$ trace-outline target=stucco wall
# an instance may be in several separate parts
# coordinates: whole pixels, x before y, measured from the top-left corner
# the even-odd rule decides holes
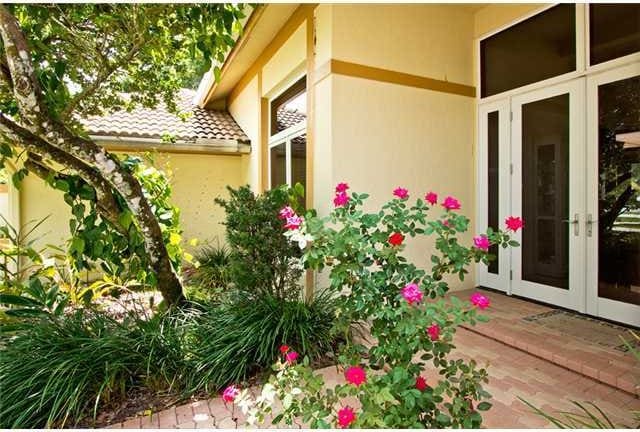
[[[474,37],[481,37],[502,27],[517,19],[533,12],[545,6],[544,4],[491,4],[480,9],[475,13],[474,22]]]
[[[317,120],[315,206],[320,212],[329,210],[333,186],[340,181],[346,181],[356,190],[370,192],[369,206],[375,207],[392,197],[392,190],[398,186],[407,187],[414,198],[433,190],[444,196],[450,194],[461,200],[464,214],[472,218],[475,210],[474,135],[475,102],[474,98],[365,79],[334,74],[317,85]],[[473,39],[474,23],[473,10],[464,6],[446,5],[340,5],[332,5],[330,24],[332,28],[331,54],[335,59],[469,85],[473,83]],[[424,239],[408,241],[407,256],[417,264],[428,268],[432,242]],[[473,275],[463,283],[453,282],[452,288],[468,288],[474,285]],[[471,243],[473,229],[462,240]],[[330,97],[319,96],[330,92]]]
[[[473,9],[462,5],[413,4],[383,5],[340,4],[333,7],[333,28],[332,51],[334,58],[361,64],[465,84],[472,84],[472,58],[470,52],[473,33]]]
[[[254,191],[257,191],[259,187],[260,165],[260,145],[259,138],[260,116],[260,104],[258,88],[258,78],[256,75],[240,94],[228,107],[229,112],[251,141],[251,153],[247,155],[243,155],[240,168],[243,176],[242,180],[244,184],[249,184]]]
[[[218,196],[226,196],[226,185],[237,187],[244,183],[241,167],[241,158],[237,156],[188,154],[156,154],[155,159],[155,166],[171,173],[171,180],[173,191],[172,202],[181,209],[181,221],[185,239],[197,238],[201,241],[214,241],[218,239],[224,243],[224,227],[220,224],[224,219],[224,210],[212,201]],[[31,220],[39,220],[50,214],[49,218],[39,231],[43,236],[38,243],[61,245],[68,238],[69,232],[68,223],[70,216],[69,207],[64,203],[62,193],[49,187],[40,179],[34,175],[30,175],[25,178],[20,194],[21,224]]]

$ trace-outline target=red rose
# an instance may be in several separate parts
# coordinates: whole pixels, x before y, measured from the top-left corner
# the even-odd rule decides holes
[[[402,244],[404,237],[401,233],[396,232],[391,235],[388,240],[390,244],[394,246],[398,246]]]
[[[427,389],[429,387],[428,386],[425,379],[421,376],[417,376],[416,379],[415,384],[415,388],[419,390],[419,391],[423,391]]]
[[[280,348],[280,352],[283,354],[287,353],[289,350],[289,346],[285,345],[282,345]]]

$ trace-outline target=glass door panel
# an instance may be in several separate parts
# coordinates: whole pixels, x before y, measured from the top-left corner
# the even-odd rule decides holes
[[[521,246],[512,251],[513,278],[512,293],[576,310],[584,310],[584,242],[579,223],[584,210],[584,80],[578,79],[573,81],[517,96],[512,99],[513,120],[511,141],[513,170],[512,180],[512,213],[523,217],[525,226],[517,236]]]
[[[569,236],[568,222],[569,216],[569,132],[570,124],[569,93],[523,104],[521,108],[522,118],[521,139],[522,147],[522,217],[527,223],[523,232],[522,251],[522,276],[525,280],[564,289],[569,288],[569,258],[568,254]]]
[[[589,313],[640,326],[640,63],[600,74],[590,78],[588,85],[589,97],[589,160],[592,165],[590,183],[590,204],[587,216],[587,229],[590,264],[593,269],[588,280],[590,286]]]
[[[510,109],[509,100],[504,99],[487,103],[480,106],[478,124],[479,129],[477,179],[479,202],[477,218],[478,230],[483,232],[490,228],[495,229],[504,227],[504,221],[510,211],[510,186],[509,182],[510,150],[509,144],[510,118]],[[488,266],[483,264],[477,266],[478,281],[479,285],[510,293],[510,281],[509,277],[510,263],[510,250],[493,246],[488,252],[495,257]]]

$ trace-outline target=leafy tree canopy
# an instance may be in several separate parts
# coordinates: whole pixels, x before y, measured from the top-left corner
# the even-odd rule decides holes
[[[159,196],[152,189],[164,183],[152,175],[150,184],[138,175],[147,171],[132,168],[127,160],[121,160],[88,138],[79,121],[82,117],[141,106],[152,107],[163,101],[175,113],[174,95],[183,85],[210,68],[214,62],[222,62],[241,27],[245,6],[230,4],[0,4],[0,169],[8,158],[19,159],[15,165],[21,167],[13,176],[15,184],[30,171],[65,193],[65,200],[73,209],[77,224],[72,223],[72,251],[78,262],[94,258],[87,251],[99,256],[104,235],[79,237],[79,233],[109,230],[132,243],[131,239],[136,237],[135,247],[123,246],[133,254],[130,259],[142,259],[137,268],[149,268],[153,280],[169,303],[178,303],[183,299],[181,282],[177,272],[175,235],[168,235],[166,220],[157,211],[165,207],[172,222],[174,213],[164,194]],[[90,201],[86,207],[80,201]]]

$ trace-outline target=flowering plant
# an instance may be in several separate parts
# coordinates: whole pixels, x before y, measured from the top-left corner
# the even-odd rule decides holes
[[[444,298],[449,286],[444,276],[457,275],[462,281],[468,272],[467,267],[476,262],[489,263],[489,245],[518,246],[505,231],[491,229],[475,238],[472,245],[464,245],[456,236],[468,229],[470,220],[457,212],[462,206],[455,197],[447,196],[439,206],[445,210],[436,218],[429,220],[426,215],[438,205],[437,193],[432,192],[410,204],[409,191],[399,187],[393,191],[393,197],[376,212],[367,213],[362,208],[367,194],[348,193],[348,185],[341,183],[336,189],[335,210],[324,219],[309,211],[304,218],[285,209],[287,220],[294,216],[296,222],[287,235],[305,249],[301,260],[307,268],[329,271],[329,286],[341,300],[336,319],[348,323],[358,322],[368,324],[372,342],[349,342],[342,350],[337,362],[344,371],[344,383],[327,389],[321,376],[312,370],[306,358],[296,363],[286,360],[287,346],[282,358],[275,366],[276,373],[263,388],[260,396],[253,399],[245,389],[237,402],[251,423],[264,421],[277,398],[281,403],[281,412],[271,419],[273,423],[304,424],[312,427],[405,428],[480,427],[482,420],[480,413],[492,406],[483,399],[490,397],[481,385],[487,381],[487,372],[473,361],[451,359],[454,335],[458,326],[484,320],[477,312],[490,306],[490,299],[475,292],[467,303],[454,297]],[[409,262],[402,254],[406,237],[435,236],[435,250],[430,256],[431,268],[428,272]],[[520,218],[509,218],[509,228],[514,231],[523,226]]]

